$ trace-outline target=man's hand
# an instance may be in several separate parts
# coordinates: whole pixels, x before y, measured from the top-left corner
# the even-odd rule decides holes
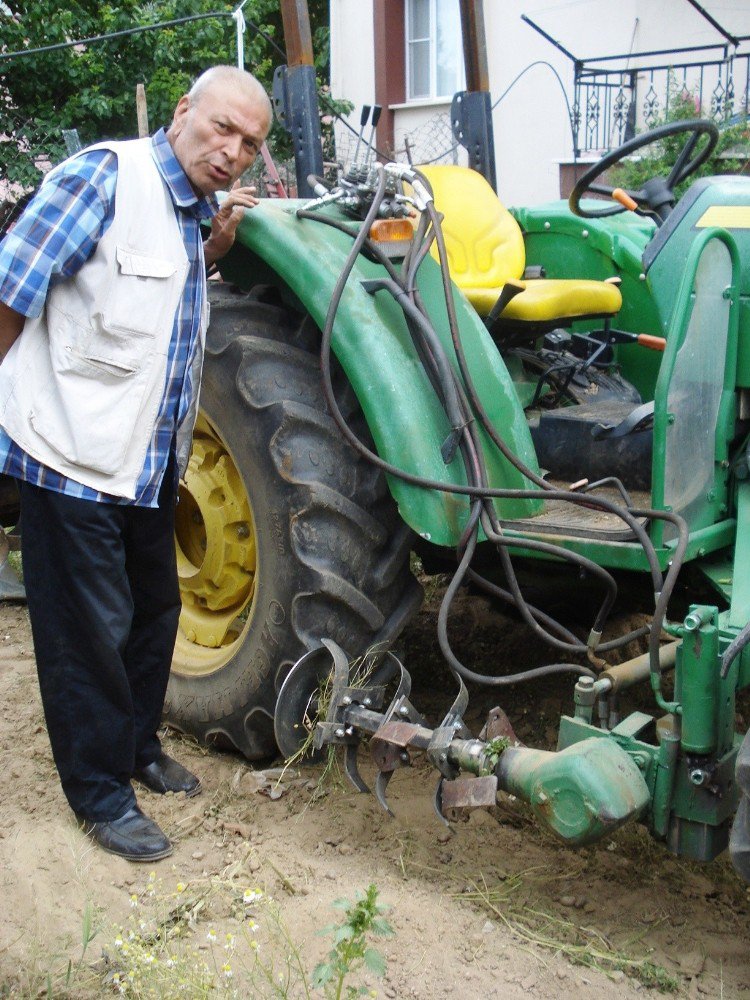
[[[0,301],[0,364],[5,357],[11,346],[20,335],[23,329],[25,322],[25,317]]]
[[[259,203],[254,186],[242,187],[235,186],[223,201],[218,212],[212,219],[210,236],[203,246],[205,259],[208,266],[225,255],[233,244],[237,227],[242,219],[246,208],[251,209]]]

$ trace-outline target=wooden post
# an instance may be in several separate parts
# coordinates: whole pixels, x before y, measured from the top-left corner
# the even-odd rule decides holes
[[[136,87],[136,104],[138,133],[139,139],[149,135],[149,129],[146,94],[144,84],[138,83]]]
[[[487,52],[482,0],[461,0],[460,5],[467,92],[489,92],[489,78]]]
[[[287,56],[287,64],[290,68],[302,65],[314,65],[309,14],[306,0],[280,0],[285,47]]]

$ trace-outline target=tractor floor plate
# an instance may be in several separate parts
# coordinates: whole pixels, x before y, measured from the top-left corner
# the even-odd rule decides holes
[[[532,519],[525,519],[502,521],[503,527],[535,534],[546,534],[622,542],[632,541],[635,537],[626,523],[615,515],[599,509],[581,506],[563,501],[554,500],[545,502],[543,511]],[[632,507],[644,509],[651,507],[651,496],[649,491],[629,490]],[[616,489],[604,488],[591,495],[623,505],[623,498]],[[570,490],[570,483],[549,479],[550,486],[560,490]],[[641,517],[640,522],[645,525],[646,520]]]

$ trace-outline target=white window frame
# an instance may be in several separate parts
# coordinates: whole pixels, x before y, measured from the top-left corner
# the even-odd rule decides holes
[[[438,72],[437,57],[437,46],[438,0],[429,0],[429,36],[417,38],[411,37],[412,6],[413,0],[406,0],[404,11],[405,71],[406,102],[438,101],[452,98],[454,93],[464,87],[463,51],[460,36],[458,40],[458,49],[456,78],[451,93],[437,93]],[[411,57],[413,44],[428,41],[429,51],[429,91],[425,94],[415,94],[411,93],[412,67]]]

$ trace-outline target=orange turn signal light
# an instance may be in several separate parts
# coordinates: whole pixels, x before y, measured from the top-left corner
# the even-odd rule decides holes
[[[380,219],[375,221],[372,225],[369,232],[369,238],[375,242],[390,242],[408,240],[412,240],[414,233],[414,228],[412,222],[407,218],[400,219]]]

